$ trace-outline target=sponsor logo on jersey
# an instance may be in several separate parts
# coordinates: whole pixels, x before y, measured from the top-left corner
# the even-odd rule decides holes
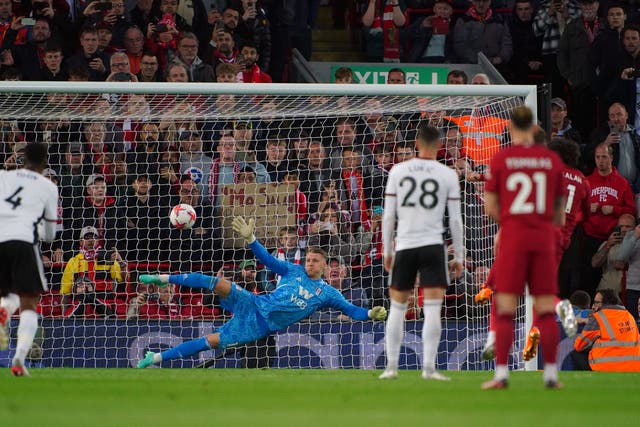
[[[320,288],[316,288],[315,295],[318,296],[322,293],[322,289]]]

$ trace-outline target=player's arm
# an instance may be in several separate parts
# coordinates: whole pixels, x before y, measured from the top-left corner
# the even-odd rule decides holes
[[[382,225],[382,233],[383,253],[385,270],[390,271],[393,264],[393,244],[396,222],[396,192],[394,183],[395,181],[395,174],[390,173],[385,191],[385,198]]]
[[[238,216],[233,218],[232,227],[236,233],[243,237],[259,261],[276,274],[283,275],[287,273],[289,269],[289,263],[285,261],[279,260],[268,253],[268,252],[257,240],[254,234],[255,225],[253,217],[246,222],[243,217]]]
[[[499,220],[499,205],[498,194],[493,192],[485,192],[484,202],[485,208],[485,213],[496,222],[500,221]]]
[[[566,197],[564,196],[554,198],[554,209],[553,224],[561,227],[565,225],[566,215],[565,211],[566,201]]]
[[[464,261],[465,257],[463,242],[463,224],[462,220],[459,183],[456,176],[454,181],[452,183],[452,189],[448,196],[447,203],[447,207],[449,218],[449,227],[451,232],[454,251],[454,262],[459,262],[461,265]]]
[[[358,321],[365,321],[370,319],[375,320],[385,320],[387,315],[386,309],[381,306],[376,306],[369,310],[355,305],[347,301],[341,293],[336,290],[331,295],[331,297],[327,303],[326,306],[340,311],[351,318]]]
[[[639,238],[640,232],[640,226],[636,226],[633,232],[629,232],[625,234],[619,248],[616,261],[621,261],[628,262],[632,254],[635,253],[635,248]]]
[[[57,187],[53,186],[51,191],[48,194],[45,206],[44,213],[44,219],[43,217],[44,225],[43,229],[44,231],[44,235],[40,237],[47,242],[52,242],[55,238],[57,222],[58,218],[57,216],[58,198],[58,194]]]

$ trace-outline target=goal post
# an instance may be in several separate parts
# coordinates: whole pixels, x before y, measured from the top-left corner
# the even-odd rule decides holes
[[[146,350],[158,351],[209,332],[230,317],[212,295],[183,288],[168,292],[142,286],[137,281],[138,274],[198,271],[229,276],[253,291],[269,293],[279,279],[263,269],[230,230],[230,218],[235,214],[256,217],[258,238],[276,258],[302,263],[305,246],[320,245],[332,255],[325,279],[356,304],[387,303],[384,291],[387,279],[380,262],[379,228],[387,170],[393,163],[414,156],[415,127],[423,119],[440,128],[443,135],[442,161],[458,171],[462,184],[465,237],[468,259],[465,275],[447,290],[438,369],[489,369],[491,365],[479,359],[488,323],[488,307],[473,306],[473,296],[493,263],[493,236],[497,227],[483,214],[482,185],[466,179],[470,174],[484,171],[493,153],[510,141],[506,127],[511,109],[524,103],[537,113],[536,86],[159,83],[49,82],[4,82],[0,90],[0,143],[4,146],[3,168],[17,168],[24,142],[39,141],[50,144],[49,176],[60,185],[60,219],[56,241],[43,247],[51,291],[44,294],[40,306],[43,328],[32,362],[44,366],[133,366]],[[170,366],[194,366],[208,361],[211,366],[366,368],[380,368],[384,360],[383,324],[352,322],[331,311],[323,311],[311,319],[238,351],[207,352],[194,359],[173,362]],[[408,318],[401,363],[406,368],[420,368],[420,308],[418,303]],[[519,309],[512,367],[526,368],[520,353],[531,322],[529,298]],[[169,210],[177,203],[194,204],[198,217],[193,230],[176,230],[169,225]],[[0,352],[0,363],[9,356]]]

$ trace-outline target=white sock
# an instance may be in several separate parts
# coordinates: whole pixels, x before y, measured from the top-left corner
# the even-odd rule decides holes
[[[509,376],[509,372],[508,365],[496,365],[495,378],[497,380],[507,380]]]
[[[441,336],[442,327],[441,322],[441,313],[442,299],[430,299],[424,301],[423,306],[424,318],[422,334],[423,346],[423,370],[430,372],[434,372],[436,368],[436,362],[437,352]]]
[[[391,300],[391,304],[385,330],[385,347],[387,359],[387,363],[386,367],[390,369],[398,369],[400,349],[401,347],[404,330],[405,315],[408,307],[408,303],[401,303]]]
[[[20,306],[20,299],[18,295],[14,293],[9,293],[8,295],[0,299],[0,306],[6,309],[8,313],[9,317],[10,317],[17,311]]]
[[[24,364],[25,359],[32,345],[34,337],[36,333],[38,325],[38,316],[36,312],[32,310],[23,310],[20,315],[20,319],[17,334],[17,341],[16,352],[13,360],[14,364],[18,361],[22,364]]]
[[[551,381],[558,381],[558,368],[556,363],[545,363],[544,367],[543,376],[543,380],[544,382]]]
[[[162,358],[161,353],[157,352],[159,353],[155,353],[153,357],[153,362],[156,364],[161,362],[162,360]]]
[[[487,339],[485,345],[486,346],[490,345],[494,345],[496,341],[496,335],[495,331],[491,330],[488,332]]]
[[[169,274],[160,274],[158,276],[161,282],[165,283],[169,283]]]

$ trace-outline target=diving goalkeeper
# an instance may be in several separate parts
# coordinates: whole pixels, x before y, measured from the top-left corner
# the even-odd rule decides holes
[[[247,222],[241,217],[235,217],[232,222],[233,230],[246,240],[258,260],[274,273],[281,276],[279,284],[275,290],[269,294],[258,296],[225,279],[196,273],[171,275],[141,275],[139,280],[144,283],[157,285],[164,288],[168,283],[195,288],[208,289],[220,296],[222,307],[234,313],[232,319],[212,333],[200,338],[186,342],[160,353],[147,352],[144,359],[138,361],[138,368],[144,368],[164,361],[187,357],[211,349],[222,349],[255,341],[267,336],[309,316],[319,309],[330,308],[339,310],[355,320],[385,320],[387,312],[384,307],[378,306],[368,310],[349,303],[338,290],[329,285],[321,278],[327,264],[327,255],[321,248],[308,248],[304,266],[280,260],[270,255],[254,236],[254,222],[252,218]]]

